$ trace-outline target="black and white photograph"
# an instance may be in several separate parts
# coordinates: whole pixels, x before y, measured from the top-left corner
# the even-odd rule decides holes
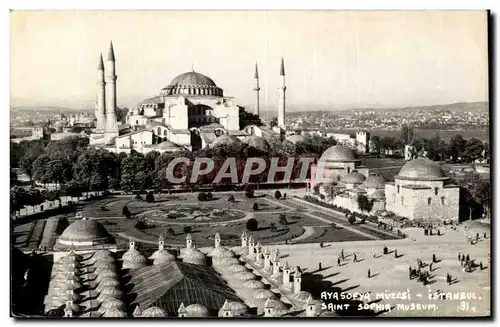
[[[294,319],[317,320],[351,318],[487,318],[492,316],[492,190],[490,168],[493,136],[490,127],[489,31],[492,15],[486,10],[13,10],[9,12],[10,192],[10,317],[16,319],[190,319]]]

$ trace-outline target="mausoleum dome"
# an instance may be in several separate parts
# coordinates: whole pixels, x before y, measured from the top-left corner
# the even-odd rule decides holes
[[[441,180],[447,178],[439,164],[426,158],[417,158],[408,162],[400,169],[399,174],[394,178],[398,179],[419,180]]]

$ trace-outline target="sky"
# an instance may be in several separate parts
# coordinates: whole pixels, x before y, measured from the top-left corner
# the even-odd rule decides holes
[[[240,105],[251,108],[254,102],[253,77],[256,61],[259,67],[261,110],[275,111],[278,104],[279,69],[281,57],[285,60],[287,110],[328,110],[365,107],[391,107],[429,105],[462,102],[488,101],[487,13],[478,11],[238,11],[13,11],[10,18],[10,90],[12,106],[62,106],[93,109],[97,92],[97,64],[101,52],[106,60],[110,40],[114,45],[116,63],[118,106],[135,107],[140,100],[156,95],[176,76],[192,69],[208,76]]]

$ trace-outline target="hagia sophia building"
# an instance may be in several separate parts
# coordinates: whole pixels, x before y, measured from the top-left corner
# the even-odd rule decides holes
[[[247,122],[246,126],[241,126],[240,113],[245,109],[237,104],[233,98],[225,96],[223,90],[210,78],[193,70],[177,76],[155,96],[144,100],[128,112],[125,126],[119,126],[116,115],[117,103],[117,76],[115,68],[116,61],[112,42],[105,65],[101,54],[98,66],[97,97],[95,113],[97,121],[96,130],[90,136],[90,144],[117,153],[122,152],[129,153],[133,150],[145,154],[151,151],[166,152],[174,152],[181,149],[196,150],[217,144],[248,142],[266,143],[262,139],[276,139],[282,141],[285,137],[285,122],[286,90],[284,60],[281,60],[277,126],[271,128]],[[260,90],[258,68],[256,64],[255,68],[253,90],[255,94],[255,102],[252,115],[258,120],[260,107],[259,94]],[[293,136],[289,141],[294,142]]]

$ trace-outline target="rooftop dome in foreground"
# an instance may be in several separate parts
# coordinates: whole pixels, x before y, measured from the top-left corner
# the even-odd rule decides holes
[[[379,175],[371,175],[365,180],[361,186],[364,188],[370,188],[379,189],[383,189],[385,186],[385,181],[383,177]]]
[[[366,178],[365,177],[365,176],[361,174],[356,171],[354,171],[350,173],[343,176],[342,175],[341,181],[342,183],[351,184],[360,184],[364,182]]]
[[[268,150],[270,147],[269,143],[262,137],[254,135],[253,135],[248,139],[247,143],[248,145],[261,150]]]
[[[349,148],[348,147],[335,145],[329,148],[324,152],[323,153],[320,158],[320,161],[327,162],[349,162],[358,161],[358,160],[355,153]]]
[[[199,304],[191,304],[185,308],[188,317],[205,317],[210,315],[210,313],[208,309],[203,305]]]
[[[395,177],[396,179],[419,180],[442,180],[447,178],[440,165],[435,162],[430,160],[426,158],[418,158],[408,162],[400,169],[399,174]]]
[[[294,144],[304,142],[306,141],[306,138],[303,136],[298,134],[296,135],[292,135],[287,137],[286,140]]]
[[[224,134],[216,138],[214,142],[213,141],[212,146],[221,145],[240,145],[241,143],[241,141],[236,137],[237,136]]]
[[[82,219],[74,222],[69,225],[58,238],[59,243],[66,245],[71,245],[80,246],[100,244],[106,243],[109,239],[109,235],[107,231],[101,224],[97,222],[92,220]]]

